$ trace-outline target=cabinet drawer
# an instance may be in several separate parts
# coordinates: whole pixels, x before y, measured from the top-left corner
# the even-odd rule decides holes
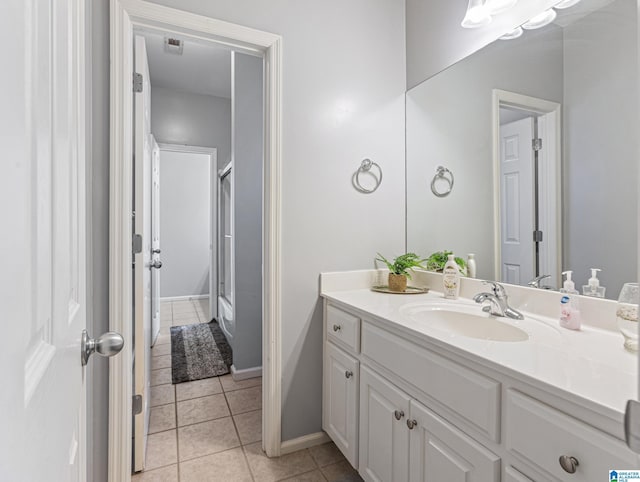
[[[326,315],[326,327],[328,339],[338,343],[358,353],[360,349],[360,318],[344,311],[328,303]]]
[[[475,372],[436,354],[418,345],[405,340],[364,321],[362,331],[362,352],[368,357],[397,375],[456,413],[469,425],[491,440],[499,442],[500,434],[500,383]]]
[[[608,480],[609,470],[615,469],[636,468],[637,458],[626,446],[623,442],[613,438],[564,413],[513,390],[508,390],[506,409],[506,448],[515,455],[523,458],[553,477],[565,481],[587,481]],[[563,455],[575,457],[579,463],[574,474],[567,473],[559,464],[559,458]]]

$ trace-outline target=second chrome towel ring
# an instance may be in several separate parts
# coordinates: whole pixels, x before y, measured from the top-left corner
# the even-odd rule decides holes
[[[352,181],[353,185],[359,192],[367,194],[372,193],[381,185],[383,175],[380,167],[377,163],[373,162],[369,159],[364,159],[357,171],[353,174]],[[375,185],[371,188],[366,188],[361,185],[360,180],[360,175],[364,173],[369,174],[375,180]],[[371,168],[377,168],[374,170]],[[375,171],[375,170],[377,170],[377,175]]]
[[[453,188],[454,184],[454,176],[450,170],[442,166],[438,166],[435,174],[431,182],[431,189],[434,195],[438,197],[444,197],[448,196],[451,192]],[[448,187],[441,191],[438,190],[436,186],[436,182],[440,180],[445,181],[448,185]]]

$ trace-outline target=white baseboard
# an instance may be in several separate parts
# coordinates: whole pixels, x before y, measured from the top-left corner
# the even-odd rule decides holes
[[[332,440],[325,432],[318,432],[289,440],[285,441],[281,443],[281,455],[285,455],[299,450],[323,444]]]
[[[237,370],[234,365],[231,365],[231,373],[233,380],[238,381],[253,378],[262,377],[262,366],[248,368],[246,369]]]
[[[161,297],[160,300],[161,302],[172,301],[182,301],[200,299],[208,299],[210,295],[189,295],[185,296],[165,297]]]

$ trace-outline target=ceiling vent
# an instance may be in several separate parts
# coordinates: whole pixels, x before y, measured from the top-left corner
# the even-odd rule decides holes
[[[165,52],[173,54],[182,55],[183,51],[183,41],[179,39],[169,37],[165,37],[164,42],[164,48]]]

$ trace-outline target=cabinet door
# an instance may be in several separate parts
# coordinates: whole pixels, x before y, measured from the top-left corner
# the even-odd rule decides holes
[[[361,370],[360,399],[360,455],[359,470],[360,474],[366,481],[377,482],[403,482],[408,481],[409,442],[409,431],[406,421],[406,416],[409,412],[409,396],[375,373],[363,366]]]
[[[453,481],[476,482],[483,482],[500,481],[500,458],[416,401],[412,399],[409,419],[414,427],[410,431],[410,482],[439,482],[444,480]]]
[[[359,377],[359,362],[330,343],[326,343],[325,363],[324,400],[324,429],[351,464],[356,468],[358,452],[357,445],[358,421],[357,417]]]

